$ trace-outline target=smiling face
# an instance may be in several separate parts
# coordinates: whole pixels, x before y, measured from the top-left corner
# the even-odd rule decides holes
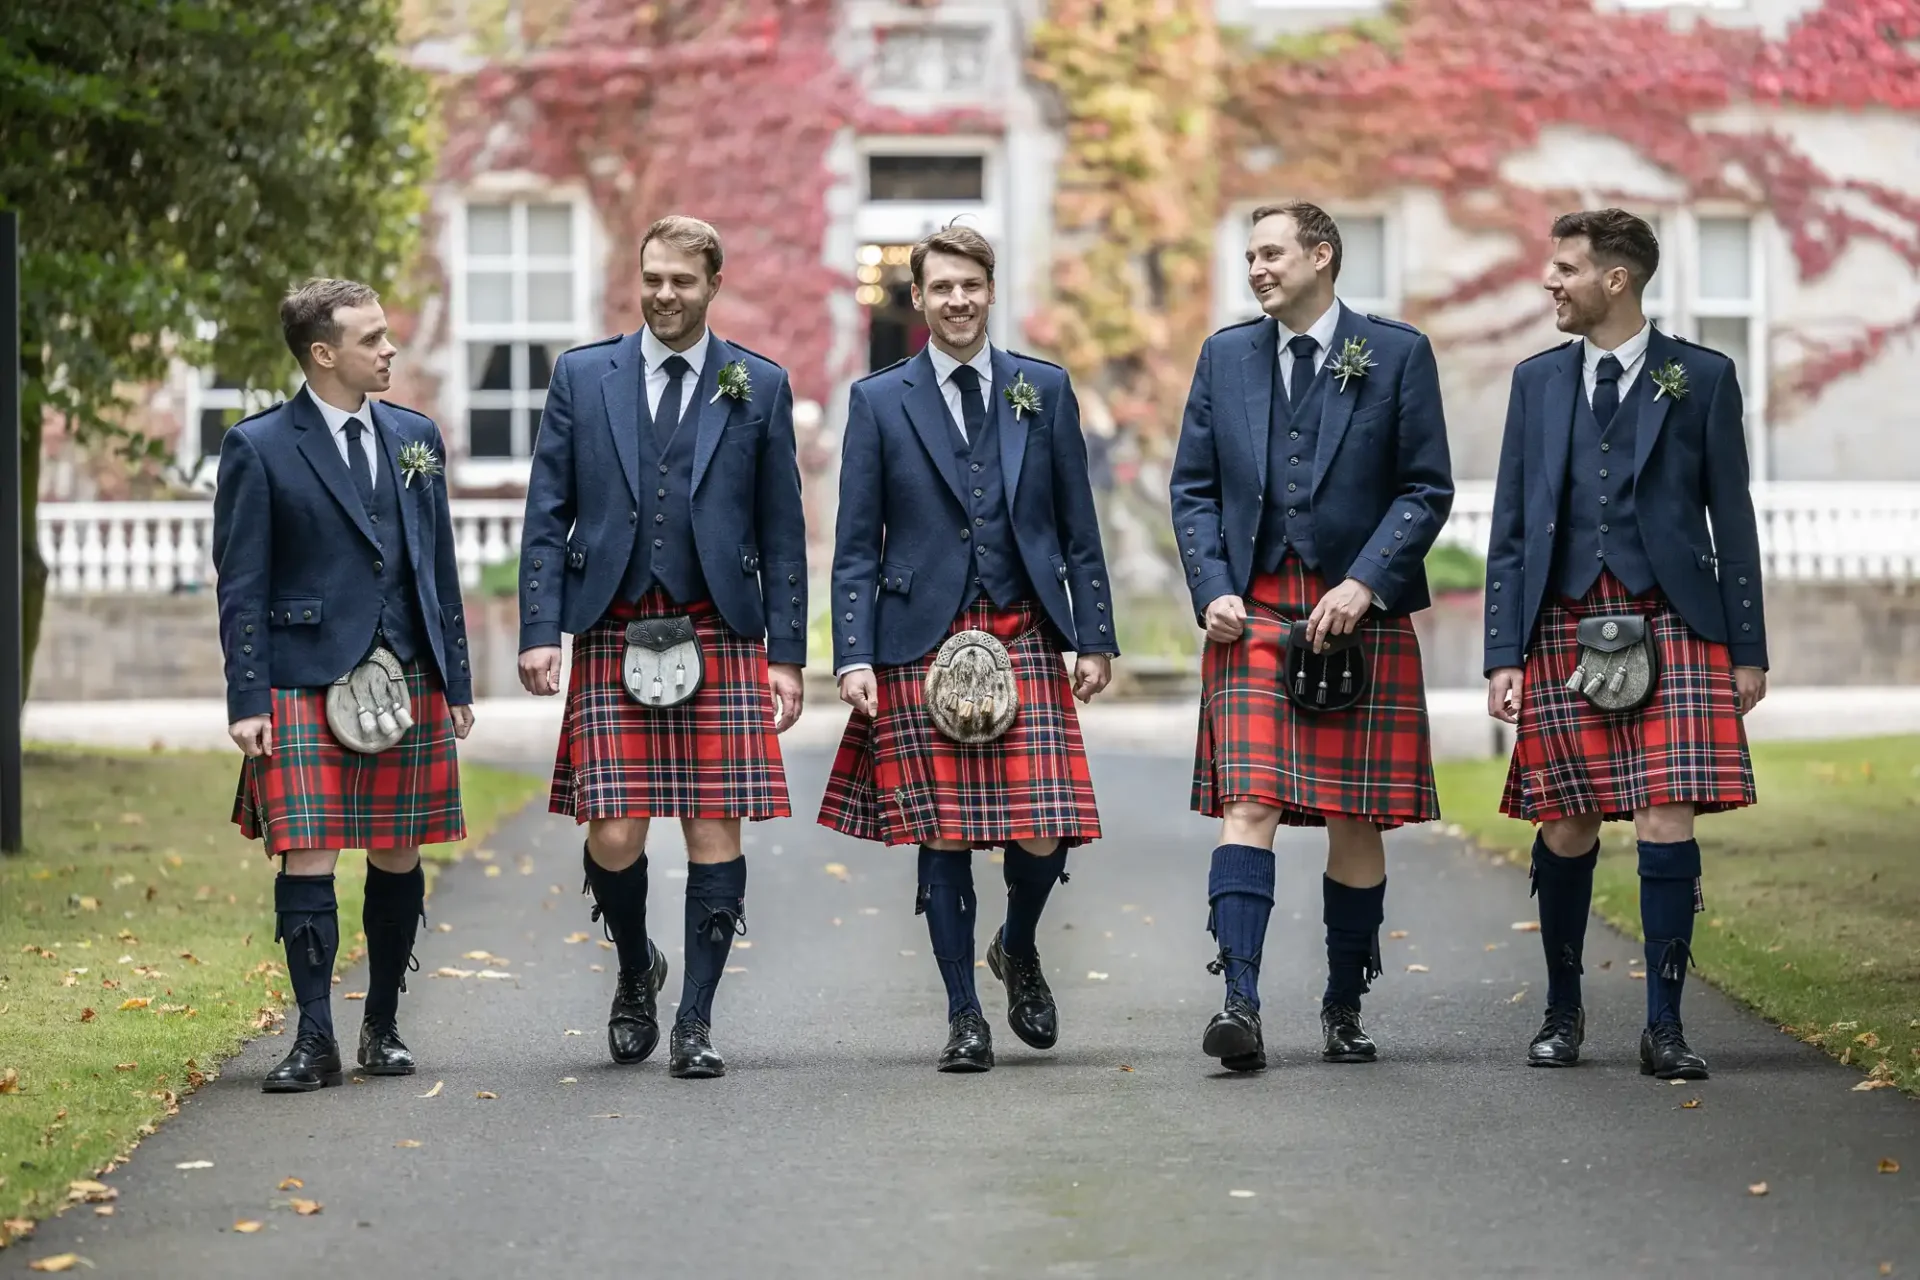
[[[1310,248],[1303,245],[1298,223],[1292,215],[1282,213],[1265,217],[1253,226],[1246,255],[1249,284],[1264,313],[1287,325],[1293,332],[1301,332],[1331,304],[1334,286],[1332,274],[1333,247],[1323,240]],[[1297,325],[1288,321],[1304,317],[1306,324]]]
[[[341,305],[332,310],[332,320],[338,334],[338,341],[315,340],[309,350],[313,369],[325,371],[347,393],[363,396],[385,392],[391,384],[391,363],[398,351],[389,339],[389,327],[382,307],[375,302],[359,305]]]
[[[949,354],[972,354],[985,336],[989,309],[995,298],[994,284],[984,264],[960,254],[934,250],[927,253],[921,266],[920,280],[912,287],[912,303],[922,314],[933,337]]]
[[[656,338],[671,349],[682,350],[693,345],[705,330],[707,311],[721,284],[721,273],[708,274],[706,261],[701,254],[680,249],[657,237],[645,245],[642,256],[642,311],[645,322]]]
[[[1604,266],[1595,260],[1587,236],[1575,235],[1556,240],[1542,283],[1553,300],[1556,326],[1562,332],[1585,336],[1600,328],[1617,308],[1633,295],[1630,271],[1623,263]]]

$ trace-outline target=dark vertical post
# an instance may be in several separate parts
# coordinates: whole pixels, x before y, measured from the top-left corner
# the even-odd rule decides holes
[[[22,719],[24,707],[23,563],[20,350],[20,303],[18,213],[0,210],[0,852],[20,852],[23,842]]]

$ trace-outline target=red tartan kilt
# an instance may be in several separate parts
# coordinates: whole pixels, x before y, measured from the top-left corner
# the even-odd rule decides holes
[[[1008,647],[1021,703],[1009,730],[993,743],[959,744],[939,733],[924,705],[924,682],[935,655],[876,671],[880,712],[875,720],[853,712],[838,751],[817,821],[848,836],[898,845],[949,839],[982,848],[1024,839],[1058,839],[1073,846],[1100,838],[1100,823],[1071,686],[1061,655],[1048,642],[1037,607],[1025,603],[1003,611],[984,598],[960,613],[948,634],[971,628],[991,632]]]
[[[269,857],[295,850],[388,849],[458,841],[466,838],[454,732],[440,679],[418,661],[404,664],[415,725],[398,744],[379,754],[361,754],[340,745],[327,725],[325,688],[273,689],[273,753],[242,762],[232,818],[247,838],[262,838]]]
[[[682,607],[656,588],[637,602],[616,601],[602,620],[573,640],[570,682],[550,790],[549,810],[584,822],[592,819],[663,817],[763,820],[791,815],[781,751],[773,728],[775,715],[764,642],[739,636],[724,624],[710,601]],[[703,654],[704,682],[692,699],[677,708],[644,708],[626,692],[622,677],[625,623],[630,619],[690,613]]]
[[[1636,600],[1610,572],[1604,572],[1582,601],[1572,604],[1551,598],[1544,602],[1525,663],[1521,711],[1501,812],[1533,822],[1598,812],[1607,820],[1625,820],[1645,806],[1685,802],[1705,814],[1753,804],[1754,780],[1727,647],[1699,638],[1657,591]],[[1578,659],[1577,623],[1584,615],[1629,612],[1649,616],[1664,667],[1653,699],[1638,712],[1615,714],[1601,711],[1565,686]]]
[[[1231,645],[1208,643],[1203,660],[1203,686],[1191,801],[1193,810],[1218,818],[1228,803],[1250,801],[1278,808],[1286,826],[1322,826],[1329,817],[1363,819],[1385,829],[1439,817],[1419,643],[1409,617],[1370,617],[1361,624],[1371,682],[1360,704],[1343,712],[1300,713],[1282,692],[1281,623],[1259,608],[1249,607],[1245,634]],[[1277,574],[1255,576],[1249,600],[1289,619],[1305,620],[1326,589],[1295,555],[1288,554]]]

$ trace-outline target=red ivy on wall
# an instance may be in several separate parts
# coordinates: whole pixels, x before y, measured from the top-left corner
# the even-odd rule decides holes
[[[1222,187],[1228,200],[1288,189],[1354,198],[1412,185],[1438,191],[1454,224],[1466,230],[1511,234],[1517,247],[1509,255],[1441,295],[1409,305],[1417,316],[1474,301],[1535,279],[1542,237],[1554,214],[1574,206],[1577,194],[1525,188],[1502,177],[1502,162],[1533,147],[1547,125],[1577,126],[1620,139],[1683,184],[1690,200],[1725,198],[1769,210],[1783,229],[1803,279],[1817,280],[1856,242],[1877,242],[1920,270],[1920,200],[1875,183],[1836,177],[1774,128],[1699,123],[1702,116],[1750,106],[1920,110],[1920,8],[1910,0],[1830,0],[1798,21],[1784,40],[1702,22],[1677,32],[1664,14],[1599,13],[1590,0],[1402,0],[1390,18],[1234,54],[1222,102],[1229,156],[1278,155],[1272,167],[1258,171],[1230,163]],[[1798,334],[1804,358],[1776,375],[1775,391],[1808,397],[1872,359],[1897,335],[1920,331],[1918,312],[1896,323],[1863,327],[1840,343]]]

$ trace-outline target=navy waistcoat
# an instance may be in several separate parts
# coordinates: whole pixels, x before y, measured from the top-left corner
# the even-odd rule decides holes
[[[634,601],[659,584],[676,603],[687,605],[708,599],[709,588],[698,558],[691,516],[692,470],[700,406],[687,403],[696,393],[700,380],[690,371],[682,377],[683,416],[663,450],[659,444],[651,418],[638,422],[638,468],[640,484],[635,540],[618,598]],[[647,405],[643,365],[640,405]],[[617,472],[607,483],[620,483]]]
[[[376,478],[372,502],[367,509],[378,534],[379,559],[376,577],[381,600],[373,641],[385,644],[401,661],[410,661],[425,648],[425,632],[400,509],[403,476],[395,475],[391,466],[383,466]],[[363,444],[378,444],[363,437]]]
[[[948,414],[949,433],[957,454],[966,497],[967,516],[971,532],[968,554],[973,558],[973,579],[963,598],[962,609],[969,607],[983,592],[1002,609],[1033,598],[1033,590],[1013,534],[999,446],[999,424],[990,399],[986,401],[985,422],[970,444]]]
[[[1603,566],[1636,596],[1652,588],[1656,580],[1640,534],[1634,499],[1633,482],[1637,419],[1650,391],[1651,378],[1644,368],[1624,397],[1612,424],[1599,424],[1583,386],[1576,400],[1568,461],[1568,474],[1562,497],[1550,589],[1562,598],[1579,599],[1593,586]]]
[[[1295,552],[1309,569],[1319,569],[1311,518],[1311,488],[1320,421],[1330,378],[1324,365],[1310,381],[1300,406],[1289,405],[1276,363],[1268,438],[1268,483],[1256,548],[1255,569],[1257,573],[1276,573],[1289,549]]]

